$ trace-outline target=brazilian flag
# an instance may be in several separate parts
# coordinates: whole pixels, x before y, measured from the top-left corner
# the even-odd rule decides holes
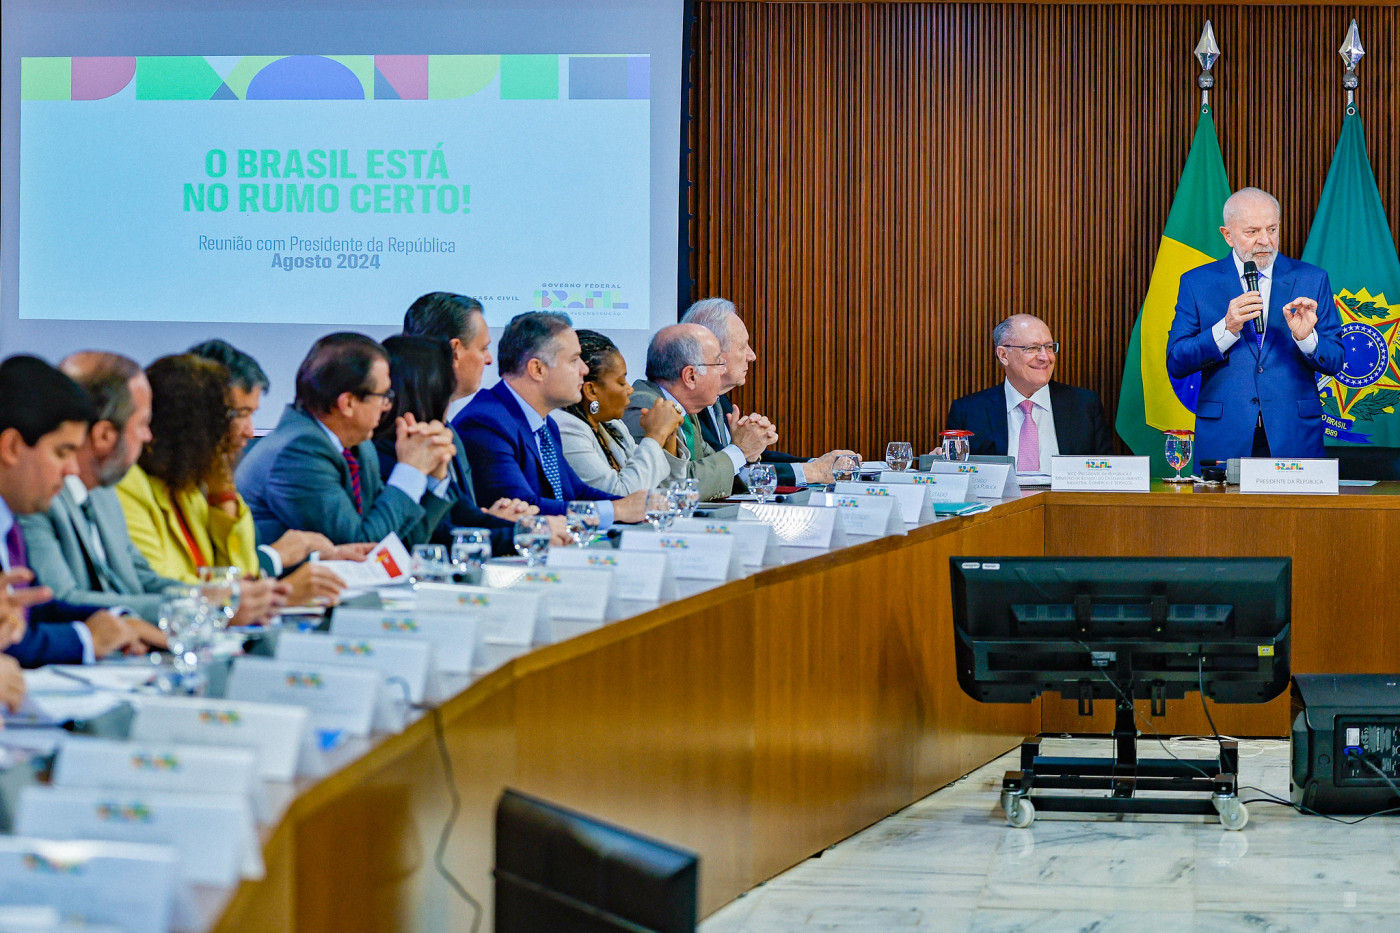
[[[1327,445],[1367,444],[1400,448],[1400,267],[1397,253],[1365,147],[1362,122],[1354,106],[1349,107],[1302,259],[1325,269],[1335,292],[1334,301],[1342,322],[1341,339],[1346,356],[1343,372],[1319,381],[1323,407]]]
[[[1209,105],[1202,105],[1194,138],[1163,232],[1149,287],[1132,332],[1124,369],[1115,426],[1118,433],[1135,455],[1151,455],[1154,476],[1171,475],[1164,456],[1164,429],[1193,430],[1195,423],[1195,408],[1200,386],[1199,373],[1180,381],[1169,377],[1166,367],[1167,338],[1174,314],[1181,274],[1228,254],[1229,248],[1219,231],[1224,203],[1231,194]]]

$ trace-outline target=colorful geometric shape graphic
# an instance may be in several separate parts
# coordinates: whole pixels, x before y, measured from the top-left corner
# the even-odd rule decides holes
[[[140,100],[209,100],[224,82],[203,58],[195,56],[165,56],[161,57],[138,57],[136,68],[136,97]]]
[[[500,99],[505,100],[556,100],[559,96],[559,55],[511,55],[503,58],[501,62]]]
[[[568,61],[569,75],[568,98],[573,99],[648,99],[650,87],[650,64],[648,56],[598,56],[570,56]]]
[[[429,55],[428,84],[428,98],[435,100],[465,98],[481,92],[496,79],[501,69],[502,56],[494,55]]]
[[[429,55],[376,55],[373,62],[378,73],[376,80],[376,98],[380,98],[379,87],[379,78],[384,79],[394,92],[391,98],[410,100],[427,100],[429,95]]]
[[[129,85],[136,72],[136,57],[82,57],[72,59],[71,76],[71,100],[97,100],[111,97]]]
[[[71,79],[72,59],[57,57],[45,57],[43,58],[23,58],[21,64],[21,99],[25,101],[56,100],[71,100]]]
[[[354,72],[343,63],[321,56],[291,56],[274,61],[263,68],[249,82],[245,98],[249,100],[300,100],[365,99],[365,88]]]

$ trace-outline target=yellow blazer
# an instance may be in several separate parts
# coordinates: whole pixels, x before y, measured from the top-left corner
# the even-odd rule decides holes
[[[206,561],[212,566],[233,566],[241,569],[246,578],[259,574],[254,521],[248,504],[239,496],[237,517],[229,516],[223,509],[211,508],[202,491],[194,489],[173,496],[164,481],[148,474],[138,466],[133,466],[115,488],[125,516],[131,540],[159,575],[191,583],[198,582],[197,564],[188,546],[175,510],[177,503]]]

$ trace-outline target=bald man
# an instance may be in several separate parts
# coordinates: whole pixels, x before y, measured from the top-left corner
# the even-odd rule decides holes
[[[741,484],[748,464],[755,463],[778,436],[767,419],[734,411],[729,414],[729,444],[717,450],[706,442],[696,414],[713,405],[726,386],[727,361],[715,334],[699,324],[683,323],[664,327],[654,335],[647,350],[646,379],[634,382],[634,391],[623,419],[636,438],[646,435],[639,421],[642,411],[664,400],[677,405],[686,413],[680,429],[682,459],[689,459],[688,474],[699,481],[704,500],[725,498],[736,490],[736,476]]]
[[[1259,188],[1243,188],[1225,202],[1220,233],[1232,249],[1225,258],[1188,271],[1181,277],[1178,300],[1168,340],[1167,370],[1177,380],[1200,372],[1201,382],[1196,406],[1196,458],[1225,459],[1248,457],[1324,458],[1322,409],[1315,374],[1336,375],[1346,362],[1339,334],[1341,322],[1325,270],[1278,254],[1282,212],[1276,198]],[[1257,266],[1257,288],[1247,284],[1244,265],[1248,260]]]
[[[1015,314],[1000,322],[993,330],[994,351],[1005,376],[1000,385],[954,400],[947,415],[946,428],[973,431],[971,453],[983,455],[1011,455],[1017,458],[1018,473],[1049,473],[1052,455],[1105,455],[1114,453],[1113,440],[1098,393],[1051,380],[1060,347],[1043,320],[1028,314]]]

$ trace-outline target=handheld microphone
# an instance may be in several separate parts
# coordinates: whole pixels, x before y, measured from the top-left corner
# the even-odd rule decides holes
[[[1258,291],[1259,276],[1256,263],[1251,260],[1243,262],[1243,275],[1248,291]],[[1254,332],[1258,335],[1263,335],[1263,316],[1261,311],[1261,315],[1253,319]]]

